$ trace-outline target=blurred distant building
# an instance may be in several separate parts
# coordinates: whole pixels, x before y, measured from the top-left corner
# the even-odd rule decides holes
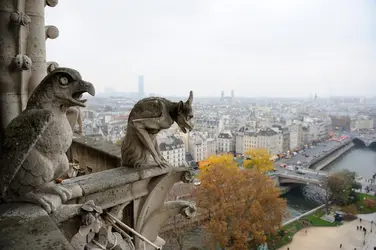
[[[330,116],[332,124],[333,129],[339,128],[338,129],[350,130],[351,122],[351,117],[349,116],[337,116],[331,115],[333,116]]]
[[[291,150],[294,150],[301,146],[302,140],[301,142],[302,137],[301,139],[302,130],[302,126],[297,124],[292,124],[288,127],[290,134],[290,145],[289,145]]]
[[[144,76],[142,75],[141,74],[138,78],[138,92],[139,98],[143,98],[145,96],[144,87]]]
[[[364,130],[373,129],[374,123],[373,119],[371,117],[367,116],[358,116],[360,117],[353,118],[351,121],[351,131]]]

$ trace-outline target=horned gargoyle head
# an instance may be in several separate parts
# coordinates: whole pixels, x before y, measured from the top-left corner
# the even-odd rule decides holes
[[[40,107],[55,106],[64,107],[68,108],[69,107],[76,106],[85,107],[86,98],[81,100],[83,93],[88,93],[93,96],[95,95],[95,89],[92,84],[88,82],[83,80],[79,72],[73,69],[69,68],[56,68],[49,73],[42,81],[34,91],[30,97],[28,103],[27,107],[30,108],[38,106]]]
[[[193,102],[193,91],[190,91],[189,97],[187,101],[185,102],[181,101],[178,103],[176,120],[175,121],[183,132],[186,133],[188,129],[189,131],[193,129],[193,125],[191,121],[193,117],[192,100]]]

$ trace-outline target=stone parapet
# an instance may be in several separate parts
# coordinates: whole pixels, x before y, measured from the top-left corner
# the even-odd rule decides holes
[[[162,169],[156,166],[151,166],[150,168],[140,170],[121,167],[100,172],[64,180],[61,184],[59,184],[72,191],[72,197],[68,204],[82,204],[89,200],[93,200],[95,204],[105,209],[137,199],[148,194],[149,192],[150,185],[154,185],[151,181],[155,178],[164,176],[167,177],[172,177],[177,182],[181,180],[187,182],[191,181],[190,178],[193,178],[188,169],[184,168]],[[71,213],[62,214],[62,211],[69,210],[69,205],[65,204],[60,206],[58,214],[60,214],[57,220],[59,222],[69,219]]]
[[[119,146],[102,140],[95,140],[85,136],[77,136],[73,138],[72,144],[67,154],[70,161],[78,164],[83,172],[87,174],[98,172],[109,169],[116,168],[120,166],[120,151],[121,151]]]
[[[163,240],[157,236],[160,229],[167,219],[176,214],[181,213],[187,217],[194,217],[196,209],[193,203],[181,200],[171,201],[165,201],[169,191],[176,182],[182,181],[187,183],[193,181],[193,173],[188,168],[175,168],[169,169],[153,166],[140,170],[121,167],[117,168],[64,180],[60,184],[72,192],[72,198],[63,205],[58,196],[46,194],[54,203],[57,208],[55,212],[49,215],[39,206],[15,203],[4,204],[0,205],[0,226],[1,230],[0,249],[74,249],[68,243],[77,238],[78,230],[83,212],[83,205],[92,202],[100,209],[115,216],[145,238],[157,245],[163,245]],[[135,249],[141,249],[144,245],[143,240],[133,235]],[[145,249],[156,249],[150,245],[147,245]],[[107,229],[112,226],[107,223],[103,227]],[[26,248],[23,244],[29,244]]]
[[[17,203],[12,203],[8,204],[0,204],[0,249],[13,250],[25,249],[32,250],[50,249],[59,250],[73,250],[71,245],[60,230],[55,223],[41,207],[35,205],[24,203],[23,204]]]

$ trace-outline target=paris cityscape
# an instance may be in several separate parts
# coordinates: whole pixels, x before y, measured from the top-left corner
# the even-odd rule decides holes
[[[373,181],[363,184],[362,190],[368,194],[375,195],[376,185],[374,181],[376,170],[373,166],[376,156],[373,150],[376,149],[376,122],[376,98],[352,97],[341,97],[321,98],[316,94],[307,99],[291,98],[240,98],[235,95],[235,90],[231,90],[228,95],[222,90],[217,97],[203,98],[194,98],[194,129],[188,133],[183,133],[177,125],[158,133],[158,143],[162,154],[174,167],[191,166],[198,175],[201,166],[212,156],[229,154],[237,161],[242,161],[250,149],[266,148],[274,167],[268,174],[271,178],[279,178],[279,183],[286,176],[285,184],[280,184],[281,193],[287,200],[287,210],[289,214],[284,220],[285,222],[298,217],[323,203],[315,194],[318,190],[314,183],[327,177],[327,173],[346,169],[357,173],[359,180],[364,181],[367,177]],[[147,78],[141,75],[135,81],[138,85],[138,92],[128,93],[120,93],[109,89],[90,100],[87,109],[81,109],[83,122],[82,133],[90,140],[106,142],[108,145],[119,144],[126,133],[127,123],[129,114],[136,102],[141,99],[155,94],[146,94]],[[203,241],[196,236],[201,234],[193,230],[187,234],[182,248],[197,247],[197,242]],[[185,97],[169,97],[178,101]],[[194,185],[200,185],[199,179],[195,179]],[[167,246],[174,250],[177,246]]]
[[[0,0],[0,250],[39,249],[84,250],[112,249],[121,250],[376,250],[376,90],[374,86],[376,55],[376,2],[364,0],[198,0],[182,1],[170,0],[108,1]]]

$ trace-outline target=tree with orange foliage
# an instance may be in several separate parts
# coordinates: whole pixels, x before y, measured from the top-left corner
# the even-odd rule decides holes
[[[211,156],[204,161],[199,164],[199,168],[200,172],[201,175],[205,173],[211,166],[216,165],[223,165],[229,167],[237,167],[237,162],[235,161],[234,160],[231,154],[225,154],[221,155],[217,155]]]
[[[254,168],[261,172],[265,172],[270,171],[274,169],[274,164],[272,160],[271,162],[271,155],[270,155],[268,150],[263,148],[259,148],[261,149],[252,149],[248,150],[245,154],[248,158],[244,161],[243,166],[246,168]]]
[[[364,205],[365,204],[367,208],[374,208],[376,206],[376,202],[375,200],[370,198],[366,198],[364,201]]]
[[[275,186],[270,178],[261,173],[255,168],[242,170],[238,168],[231,155],[221,155],[223,156],[211,157],[211,164],[200,170],[198,177],[201,183],[193,192],[198,207],[209,212],[210,218],[204,226],[205,230],[212,235],[213,239],[223,248],[230,249],[246,249],[250,246],[255,246],[260,244],[266,242],[266,235],[271,234],[275,234],[277,229],[281,224],[286,208],[286,201],[279,197],[279,190]]]

